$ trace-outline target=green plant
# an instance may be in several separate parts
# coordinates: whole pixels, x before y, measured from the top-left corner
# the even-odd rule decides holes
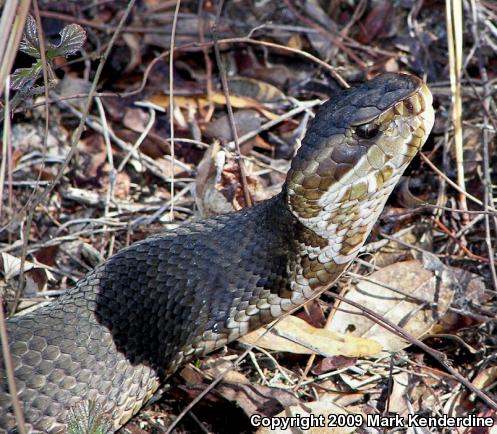
[[[11,76],[11,88],[20,92],[23,96],[39,94],[44,92],[44,86],[36,86],[36,81],[41,77],[43,65],[41,57],[40,42],[35,19],[30,15],[28,15],[22,40],[19,47],[21,51],[34,58],[35,62],[28,68],[17,68]],[[86,39],[86,32],[79,24],[71,24],[64,27],[60,33],[60,40],[59,44],[55,44],[48,42],[45,43],[45,49],[46,65],[48,69],[49,86],[52,87],[55,82],[55,75],[52,68],[52,62],[57,57],[65,57],[73,54],[81,49]]]
[[[104,414],[101,406],[94,401],[85,401],[71,408],[68,420],[67,434],[109,434],[113,432],[112,424],[108,416]]]

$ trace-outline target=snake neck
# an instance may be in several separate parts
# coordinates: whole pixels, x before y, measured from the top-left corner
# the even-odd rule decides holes
[[[351,263],[365,242],[380,215],[389,196],[405,168],[406,164],[399,169],[394,170],[388,166],[383,169],[384,173],[381,178],[382,183],[381,188],[372,188],[378,186],[371,176],[371,183],[351,182],[348,186],[337,182],[329,188],[321,189],[315,185],[315,174],[290,170],[280,198],[297,222],[296,227],[295,240],[299,254],[291,272],[293,283],[293,291],[300,293],[307,299],[329,287]]]
[[[300,304],[311,298],[315,297],[324,290],[329,288],[351,262],[337,263],[333,258],[322,254],[334,247],[334,234],[321,231],[318,225],[311,224],[293,211],[289,202],[288,191],[285,184],[281,193],[271,200],[270,213],[280,216],[280,221],[286,222],[278,228],[283,233],[290,233],[293,245],[290,250],[297,253],[288,258],[287,271],[289,278],[292,301],[295,305]]]

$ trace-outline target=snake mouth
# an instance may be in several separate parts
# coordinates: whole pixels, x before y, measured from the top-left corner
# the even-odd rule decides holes
[[[425,83],[418,79],[419,83],[418,88],[408,96],[394,104],[377,117],[373,122],[382,133],[372,146],[377,146],[385,155],[390,162],[397,168],[407,165],[422,146],[433,126],[434,121],[433,98],[429,89]],[[374,159],[368,160],[375,169],[379,169],[387,162],[383,160],[374,165]]]

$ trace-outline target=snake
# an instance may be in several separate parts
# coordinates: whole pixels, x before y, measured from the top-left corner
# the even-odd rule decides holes
[[[83,402],[96,402],[117,430],[145,405],[169,376],[182,364],[205,355],[292,311],[329,288],[355,258],[379,217],[389,196],[406,168],[426,140],[435,121],[431,92],[419,77],[400,73],[386,73],[354,86],[338,91],[318,109],[299,145],[280,193],[252,207],[202,220],[189,220],[173,230],[153,235],[124,248],[95,268],[57,299],[29,313],[14,316],[7,320],[10,355],[17,399],[29,432],[65,433],[71,409]],[[3,355],[0,361],[0,433],[16,433],[13,398],[8,386],[6,365]]]

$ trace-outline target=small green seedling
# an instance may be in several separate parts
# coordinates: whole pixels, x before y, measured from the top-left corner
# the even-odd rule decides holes
[[[110,434],[114,432],[110,418],[104,414],[101,406],[94,401],[85,401],[71,408],[68,419],[67,434]]]
[[[19,47],[21,51],[34,58],[35,61],[30,68],[17,68],[11,76],[11,88],[18,91],[24,98],[29,95],[33,96],[44,92],[44,86],[36,86],[36,82],[41,76],[43,67],[40,49],[40,43],[35,19],[30,15],[28,15],[22,40]],[[59,44],[45,43],[45,54],[48,71],[49,87],[55,86],[55,75],[52,68],[53,60],[57,57],[66,57],[75,53],[81,49],[86,39],[86,32],[79,24],[71,24],[64,27],[60,33],[60,40]]]

